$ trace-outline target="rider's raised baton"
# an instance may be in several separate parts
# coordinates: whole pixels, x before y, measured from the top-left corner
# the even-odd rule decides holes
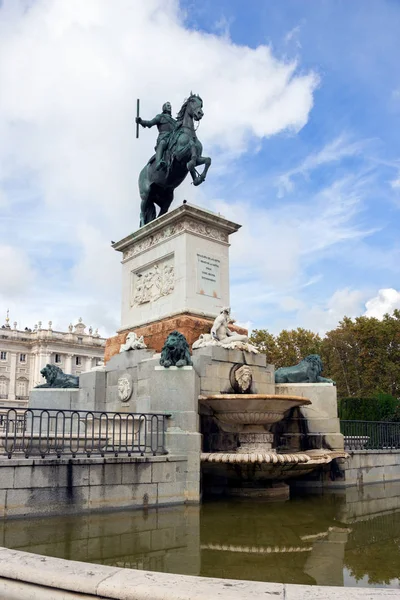
[[[140,108],[140,101],[141,100],[137,99],[137,118],[139,118]],[[136,123],[136,138],[139,138],[139,123]]]

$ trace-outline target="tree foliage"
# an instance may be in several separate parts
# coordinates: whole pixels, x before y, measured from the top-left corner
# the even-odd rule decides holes
[[[323,338],[309,330],[301,328],[293,330],[283,330],[279,335],[274,335],[264,329],[253,331],[250,339],[267,357],[268,363],[274,364],[276,368],[293,365],[309,354],[321,354],[324,366],[324,376],[336,380],[339,398],[352,397],[376,397],[381,393],[400,398],[400,310],[395,310],[392,315],[385,315],[382,320],[370,317],[363,316],[352,319],[345,317],[334,330],[329,331]]]
[[[362,316],[353,320],[346,317],[336,329],[327,333],[322,343],[322,357],[326,370],[337,383],[339,397],[375,397],[380,393],[388,394],[397,398],[400,394],[400,311],[396,309],[392,315],[385,315],[382,320]]]
[[[274,364],[276,368],[293,365],[298,363],[306,356],[310,354],[321,354],[322,341],[321,337],[311,331],[301,328],[294,330],[282,330],[279,335],[275,336],[266,330],[254,330],[250,338],[250,342],[258,347],[260,351],[267,355],[267,363]]]

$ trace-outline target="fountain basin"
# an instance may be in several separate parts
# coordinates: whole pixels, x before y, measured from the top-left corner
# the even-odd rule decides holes
[[[298,478],[327,465],[337,458],[347,458],[346,453],[320,449],[294,453],[280,454],[273,450],[248,453],[231,453],[227,452],[205,453],[201,454],[203,476],[208,480],[207,489],[214,493],[246,498],[262,498],[272,500],[288,500],[290,495],[290,488],[286,482],[293,478]]]
[[[290,409],[311,404],[310,400],[300,396],[269,394],[216,394],[199,396],[200,404],[207,407],[223,431],[237,434],[237,447],[235,452],[224,452],[202,453],[201,457],[203,474],[210,483],[209,489],[216,491],[220,482],[224,481],[224,492],[233,496],[259,497],[284,500],[289,497],[289,487],[284,481],[290,477],[303,475],[331,461],[331,457],[325,454],[312,457],[306,453],[294,453],[280,454],[273,448],[274,436],[271,429],[274,424],[282,420]]]
[[[250,430],[248,426],[264,426],[264,429],[269,430],[270,426],[284,418],[286,412],[292,408],[311,404],[311,401],[301,396],[277,395],[255,394],[217,394],[213,395],[203,395],[199,396],[200,403],[210,408],[216,418],[221,424],[221,428],[224,429],[224,424],[229,426],[236,425],[246,426],[247,431]],[[253,427],[250,428],[254,431]]]

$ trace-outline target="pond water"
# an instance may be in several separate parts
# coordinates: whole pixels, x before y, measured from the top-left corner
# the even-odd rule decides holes
[[[382,486],[366,486],[360,491],[354,488],[335,494],[297,496],[284,503],[266,503],[262,501],[208,501],[199,507],[191,506],[144,511],[129,511],[64,517],[17,519],[0,523],[0,546],[57,557],[124,567],[194,575],[276,582],[306,584],[400,588],[400,482]]]

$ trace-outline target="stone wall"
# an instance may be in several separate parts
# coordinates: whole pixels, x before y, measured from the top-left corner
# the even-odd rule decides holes
[[[165,447],[172,455],[181,454],[187,456],[187,463],[185,471],[186,483],[184,501],[193,502],[200,502],[200,465],[201,437],[199,425],[198,404],[198,397],[200,393],[200,378],[195,368],[191,367],[178,368],[173,366],[167,369],[159,365],[159,358],[152,358],[152,351],[139,350],[115,355],[105,367],[106,387],[105,410],[125,412],[152,413],[168,413],[170,417],[167,422]],[[129,402],[122,403],[118,397],[118,378],[125,374],[132,379],[134,391]]]
[[[266,356],[262,354],[245,353],[238,350],[228,350],[224,348],[213,346],[194,350],[192,359],[194,366],[200,377],[201,394],[207,395],[223,393],[234,393],[230,380],[230,374],[233,367],[239,364],[247,364],[251,369],[253,380],[251,389],[251,393],[260,394],[275,394],[274,371],[274,366],[266,364]]]
[[[340,423],[338,418],[337,399],[337,391],[335,385],[328,383],[318,383],[314,384],[306,383],[298,383],[296,384],[277,384],[275,387],[277,394],[302,396],[311,400],[311,405],[301,407],[300,412],[302,416],[307,422],[307,429],[308,443],[310,448],[325,448],[333,450],[343,450],[344,446],[343,436],[340,431]]]
[[[296,487],[312,489],[321,487],[334,489],[355,486],[362,487],[369,484],[382,484],[400,481],[400,450],[362,450],[358,451],[348,451],[348,459],[339,459],[338,464],[331,463],[324,469],[312,473],[290,484]]]
[[[355,485],[362,486],[366,484],[400,481],[400,450],[361,450],[359,451],[349,451],[350,458],[345,462],[344,485],[348,486]]]
[[[189,314],[180,314],[175,316],[155,321],[145,325],[119,332],[117,335],[110,338],[106,341],[105,354],[104,362],[108,362],[114,355],[119,353],[121,344],[125,343],[127,335],[130,331],[134,331],[138,336],[144,336],[144,340],[148,348],[160,353],[167,337],[172,331],[177,330],[185,336],[190,346],[199,338],[201,334],[209,333],[213,324],[213,319]],[[231,324],[230,328],[240,334],[247,335],[247,330]]]
[[[0,459],[0,517],[6,518],[29,515],[39,515],[70,514],[96,510],[151,507],[181,503],[185,503],[187,457],[177,456],[61,459]]]

